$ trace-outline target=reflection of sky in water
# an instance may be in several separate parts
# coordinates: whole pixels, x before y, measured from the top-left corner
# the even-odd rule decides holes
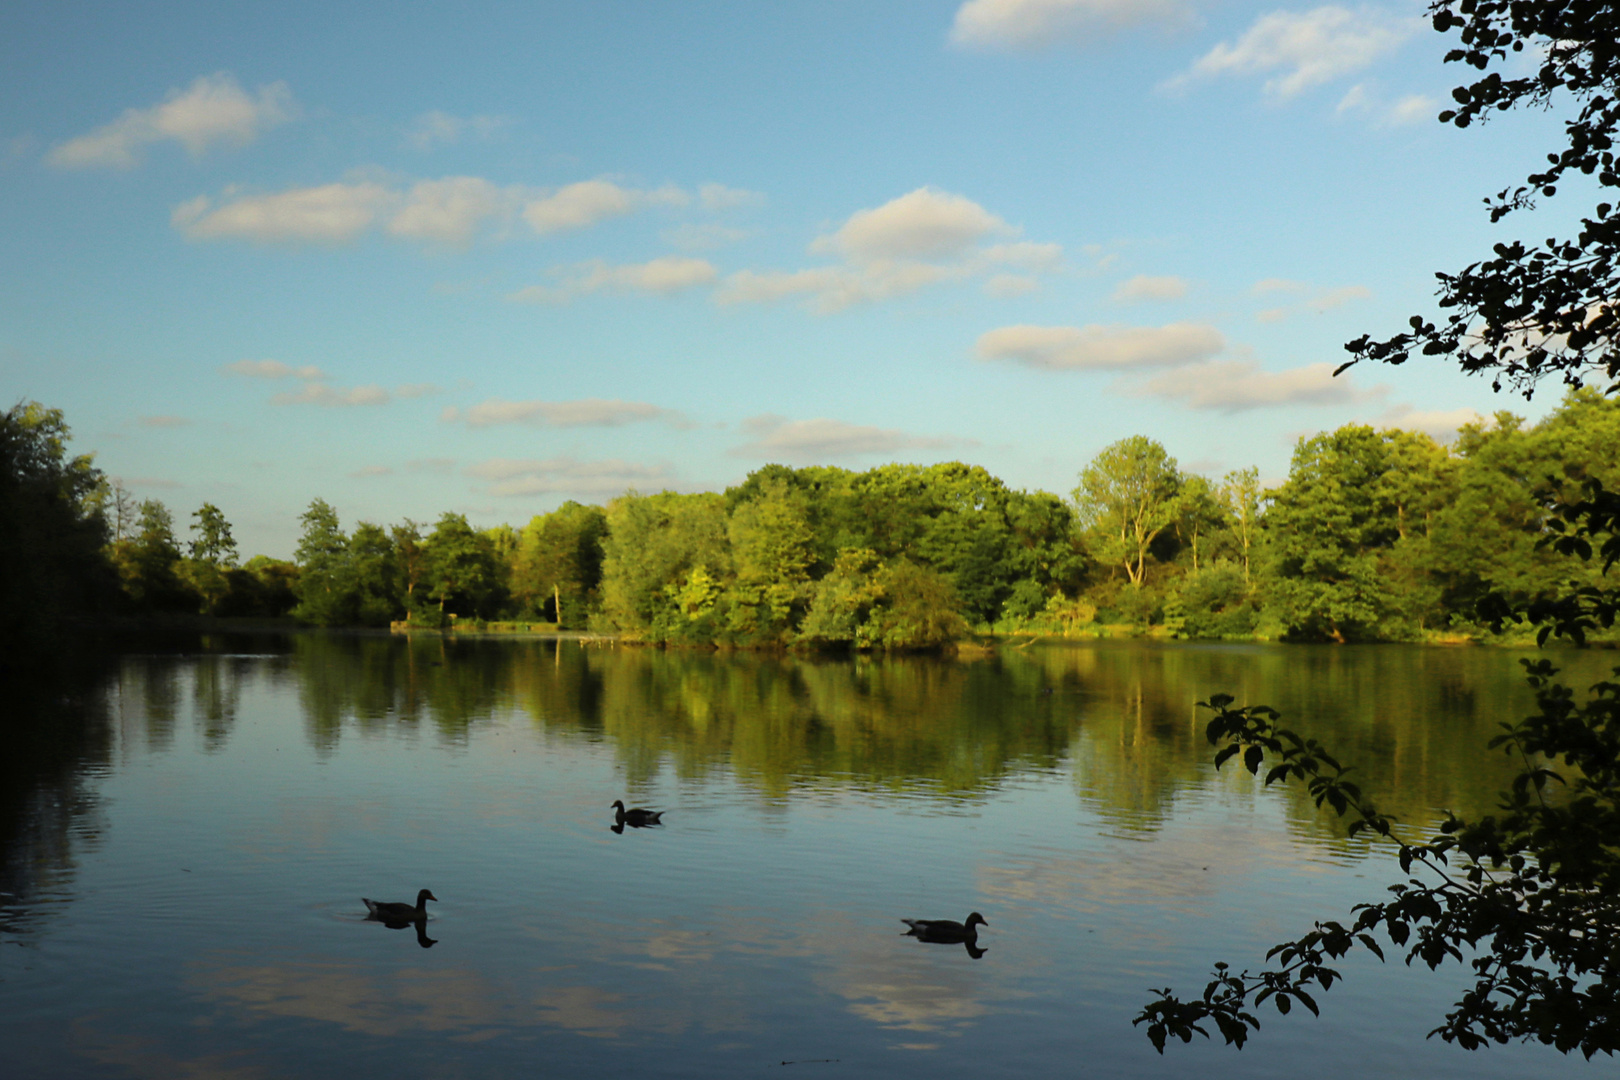
[[[591,1075],[740,1075],[791,1060],[853,1076],[1214,1076],[1513,1075],[1534,1067],[1592,1076],[1599,1067],[1523,1047],[1472,1055],[1423,1038],[1463,978],[1346,961],[1349,984],[1325,998],[1326,1018],[1271,1019],[1245,1052],[1194,1044],[1159,1058],[1129,1022],[1155,985],[1195,992],[1215,959],[1257,964],[1270,944],[1379,890],[1383,873],[1281,793],[1258,794],[1246,776],[1213,775],[1190,698],[1217,678],[1276,700],[1309,693],[1240,665],[1245,652],[1214,653],[1204,669],[1168,651],[1051,652],[981,666],[894,662],[839,665],[651,654],[591,657],[516,647],[432,666],[386,639],[363,649],[271,658],[129,659],[110,697],[113,766],[93,779],[102,841],[76,849],[72,878],[39,894],[56,918],[0,949],[0,1031],[13,1075],[256,1077]],[[1434,731],[1340,720],[1345,742],[1386,746],[1415,808],[1469,795]],[[359,895],[406,900],[429,886],[432,947],[362,919]],[[959,918],[983,911],[982,957],[904,937],[900,917]],[[669,810],[666,827],[612,834],[610,802],[618,796]],[[1488,732],[1493,716],[1447,717],[1448,740]],[[1389,655],[1374,655],[1380,701],[1389,697]],[[1351,669],[1317,672],[1344,690],[1363,678]]]

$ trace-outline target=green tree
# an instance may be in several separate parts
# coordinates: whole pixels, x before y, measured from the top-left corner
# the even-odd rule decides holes
[[[487,618],[497,594],[498,571],[493,542],[488,537],[472,529],[463,515],[446,512],[441,517],[424,543],[424,580],[429,598],[436,602],[440,613]]]
[[[142,612],[178,611],[190,606],[191,599],[178,573],[182,556],[174,531],[172,514],[160,500],[144,500],[139,506],[132,539],[114,545],[113,558],[127,602],[134,610]]]
[[[1270,559],[1267,596],[1292,634],[1340,642],[1381,636],[1393,601],[1385,570],[1388,554],[1399,536],[1397,521],[1386,500],[1380,498],[1379,484],[1394,464],[1388,440],[1369,426],[1349,425],[1298,442],[1287,482],[1275,491],[1264,521]]]
[[[353,618],[359,625],[383,627],[403,614],[403,600],[400,594],[397,571],[397,555],[391,535],[379,525],[360,521],[349,539],[345,553],[347,565],[345,576],[353,596]]]
[[[731,631],[745,641],[771,642],[783,640],[801,615],[808,600],[809,571],[813,560],[813,536],[804,495],[782,479],[771,479],[761,485],[756,495],[732,509],[727,526],[736,577],[732,588]]]
[[[725,582],[732,576],[725,497],[713,494],[680,495],[671,491],[645,497],[632,492],[612,501],[607,508],[607,533],[604,539],[601,586],[603,623],[607,628],[652,640],[707,642],[715,640],[720,629],[710,617],[695,619],[678,609],[668,588],[692,581],[694,571],[700,569],[711,582]]]
[[[1093,539],[1093,548],[1104,562],[1124,568],[1132,586],[1139,589],[1143,583],[1149,550],[1155,539],[1176,521],[1182,479],[1175,461],[1158,442],[1142,436],[1132,436],[1107,446],[1080,474],[1080,484],[1073,493],[1081,524]]]
[[[59,643],[69,620],[105,611],[115,595],[115,578],[104,553],[109,531],[102,511],[108,487],[90,455],[70,456],[67,449],[71,434],[62,412],[29,401],[0,414],[0,609],[8,614],[0,623],[0,666],[31,665]]]
[[[191,530],[193,538],[189,545],[189,557],[180,566],[187,585],[200,597],[202,614],[216,615],[230,593],[229,571],[235,567],[237,560],[237,548],[228,522],[218,507],[206,502],[193,515]]]
[[[1241,564],[1246,588],[1252,590],[1252,555],[1258,535],[1263,496],[1258,477],[1258,468],[1250,468],[1228,472],[1223,478],[1218,494],[1225,506],[1229,522],[1231,542]]]
[[[1186,475],[1182,480],[1178,498],[1176,529],[1190,551],[1193,573],[1200,570],[1200,540],[1204,541],[1207,550],[1209,536],[1228,524],[1224,502],[1204,477],[1196,475]]]
[[[600,507],[588,506],[569,500],[548,514],[536,516],[522,531],[512,563],[510,589],[514,600],[521,610],[537,612],[567,629],[583,629],[596,605],[602,575],[603,543],[607,528],[607,516]]]
[[[299,601],[292,614],[301,620],[325,627],[351,624],[356,616],[356,604],[348,558],[348,539],[341,528],[337,511],[322,499],[316,497],[299,519],[303,527],[295,555],[300,570],[296,588]]]

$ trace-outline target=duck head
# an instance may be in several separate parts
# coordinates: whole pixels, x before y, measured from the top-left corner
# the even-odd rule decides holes
[[[437,898],[429,889],[423,889],[419,891],[416,903],[418,910],[423,909],[426,901],[431,900],[437,902]]]
[[[973,912],[967,918],[964,923],[964,929],[971,931],[978,925],[988,925],[987,921],[979,912]]]

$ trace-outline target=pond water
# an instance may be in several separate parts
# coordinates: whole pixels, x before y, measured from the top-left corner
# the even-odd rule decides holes
[[[276,1077],[751,1076],[778,1069],[840,1077],[1214,1076],[1281,1077],[1612,1075],[1613,1065],[1518,1045],[1472,1053],[1426,1038],[1467,974],[1350,959],[1320,1018],[1262,1012],[1263,1027],[1243,1052],[1201,1040],[1159,1056],[1130,1021],[1157,986],[1194,994],[1216,960],[1259,967],[1268,946],[1374,897],[1398,874],[1388,854],[1351,842],[1296,791],[1263,790],[1241,769],[1213,770],[1196,701],[1220,690],[1275,707],[1362,767],[1370,795],[1413,826],[1491,807],[1511,765],[1482,744],[1530,705],[1514,653],[1494,650],[1115,644],[1045,645],[956,658],[807,658],[667,652],[562,641],[309,635],[212,639],[117,657],[66,686],[11,691],[0,780],[0,1074],[6,1077]],[[959,919],[982,912],[981,954],[903,936],[902,917]],[[365,921],[361,897],[408,901],[423,887],[438,896],[422,934]],[[1606,674],[1614,654],[1562,653],[1558,660],[1578,687]],[[613,831],[612,801],[666,810],[662,827]]]

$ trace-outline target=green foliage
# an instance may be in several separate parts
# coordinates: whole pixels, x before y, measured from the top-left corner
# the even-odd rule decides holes
[[[1073,493],[1083,525],[1099,559],[1108,564],[1123,567],[1133,587],[1142,587],[1150,545],[1164,530],[1174,524],[1180,510],[1179,495],[1183,481],[1174,459],[1155,441],[1142,436],[1132,436],[1107,446],[1080,474],[1080,484]]]
[[[112,556],[128,606],[139,612],[179,611],[192,607],[194,602],[179,574],[182,555],[174,533],[172,513],[159,500],[146,500],[139,504],[133,538],[114,544]]]
[[[318,626],[326,627],[351,624],[356,616],[354,595],[348,567],[348,539],[342,530],[336,511],[322,499],[315,498],[300,519],[303,529],[295,555],[300,570],[296,590],[299,602],[293,611],[295,617]]]
[[[805,643],[859,648],[930,649],[951,644],[969,631],[959,611],[959,601],[948,578],[938,572],[901,558],[885,565],[872,549],[847,549],[840,553],[833,570],[819,581],[798,638]]]
[[[1344,766],[1316,742],[1278,725],[1278,713],[1264,706],[1233,708],[1230,695],[1215,695],[1204,705],[1216,712],[1207,729],[1217,767],[1236,756],[1256,776],[1270,760],[1264,782],[1302,781],[1316,804],[1351,818],[1348,830],[1389,841],[1406,882],[1390,886],[1391,900],[1356,905],[1352,922],[1321,921],[1297,940],[1281,943],[1266,954],[1279,965],[1253,973],[1218,964],[1201,997],[1184,1002],[1164,987],[1136,1018],[1161,1053],[1169,1037],[1188,1041],[1212,1021],[1228,1043],[1241,1047],[1260,1021],[1248,1009],[1270,999],[1283,1014],[1296,1002],[1317,1013],[1313,992],[1330,989],[1341,976],[1331,963],[1359,946],[1383,958],[1379,936],[1433,970],[1451,961],[1471,967],[1475,982],[1431,1033],[1470,1050],[1494,1042],[1537,1040],[1564,1052],[1613,1054],[1620,1046],[1620,969],[1613,944],[1620,923],[1620,682],[1598,682],[1583,702],[1556,680],[1549,660],[1524,661],[1538,711],[1489,742],[1523,767],[1500,798],[1501,813],[1471,820],[1449,813],[1438,834],[1425,841],[1400,837],[1392,817],[1376,808]],[[1545,545],[1584,564],[1597,557],[1605,575],[1620,558],[1620,497],[1589,479],[1579,499],[1551,501],[1545,508],[1555,524]],[[1608,581],[1510,613],[1543,624],[1543,633],[1581,638],[1592,628],[1612,626],[1620,601],[1620,586]]]
[[[511,562],[509,589],[519,613],[537,613],[567,629],[584,629],[597,602],[602,573],[603,539],[607,530],[607,516],[601,508],[568,501],[551,513],[536,516],[522,532]]]
[[[89,455],[68,456],[70,433],[62,412],[31,402],[17,405],[0,416],[0,612],[0,665],[34,663],[41,651],[55,647],[65,620],[107,610],[114,595],[114,577],[103,552],[108,529],[103,510],[109,490]]]
[[[217,613],[232,588],[227,572],[235,566],[237,559],[237,548],[228,522],[217,506],[205,502],[201,508],[193,513],[194,522],[191,528],[194,538],[190,544],[190,557],[180,564],[179,574],[191,591],[200,596],[202,613],[211,615]]]
[[[463,515],[445,512],[423,544],[424,580],[428,597],[435,602],[440,613],[471,616],[481,618],[490,616],[501,599],[500,582],[495,545],[491,538],[472,529]]]
[[[1412,597],[1412,582],[1400,580],[1420,559],[1421,541],[1410,531],[1438,505],[1446,478],[1424,464],[1445,460],[1445,452],[1425,436],[1393,430],[1378,432],[1367,426],[1351,425],[1299,442],[1288,481],[1273,494],[1264,522],[1270,566],[1269,599],[1295,636],[1342,641],[1389,636],[1402,613],[1400,601]]]

